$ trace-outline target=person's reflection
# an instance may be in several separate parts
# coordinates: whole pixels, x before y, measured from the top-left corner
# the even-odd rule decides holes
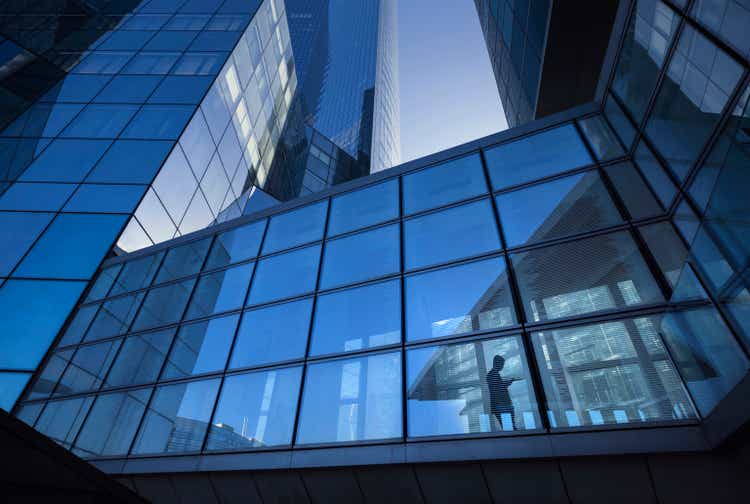
[[[513,406],[509,392],[509,388],[513,382],[519,380],[516,378],[504,378],[500,373],[504,367],[505,363],[505,359],[500,355],[495,355],[493,359],[493,368],[487,373],[486,378],[490,396],[490,407],[491,413],[495,416],[501,427],[504,428],[502,415],[507,414],[510,418],[513,430],[515,430],[515,419]]]

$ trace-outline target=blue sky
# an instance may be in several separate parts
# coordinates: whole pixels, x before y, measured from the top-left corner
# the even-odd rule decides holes
[[[401,135],[402,163],[503,130],[507,127],[473,0],[404,0],[399,2],[399,52]]]

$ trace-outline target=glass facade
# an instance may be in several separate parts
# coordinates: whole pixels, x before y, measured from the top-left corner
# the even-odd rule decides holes
[[[2,404],[13,404],[13,394],[26,391],[14,412],[63,446],[86,458],[126,458],[434,441],[693,424],[707,418],[750,370],[747,199],[739,188],[747,186],[750,65],[733,37],[703,22],[707,9],[675,9],[673,3],[639,0],[625,22],[611,85],[598,109],[544,123],[542,128],[494,137],[315,196],[247,216],[131,254],[110,258],[100,265],[86,254],[37,263],[33,254],[20,253],[21,266],[71,272],[66,282],[11,274],[0,288],[0,303],[23,308],[0,321],[0,345],[17,351],[1,353]],[[58,244],[37,238],[68,212],[58,210],[4,211],[10,224],[32,235],[10,232],[9,243]],[[167,53],[185,41],[176,36],[157,41]],[[49,188],[51,209],[62,197],[59,188]],[[23,340],[10,336],[29,326],[34,334]],[[44,340],[52,351],[30,349],[33,342]],[[44,318],[30,319],[34,307],[44,307]],[[61,221],[62,229],[79,229],[81,223]],[[13,251],[2,254],[3,265],[15,261]],[[18,213],[37,216],[13,223]]]

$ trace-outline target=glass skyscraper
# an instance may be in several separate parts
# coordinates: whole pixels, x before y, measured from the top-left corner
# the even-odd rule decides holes
[[[744,501],[748,374],[750,363],[747,220],[750,113],[750,44],[741,30],[750,12],[738,2],[635,0],[619,4],[594,101],[488,137],[285,202],[248,209],[241,197],[274,177],[280,158],[293,158],[295,144],[284,140],[293,126],[305,156],[313,155],[329,169],[359,159],[311,117],[298,89],[319,69],[311,49],[298,73],[289,58],[288,5],[265,1],[252,13],[227,12],[243,2],[190,2],[149,2],[119,17],[116,27],[139,26],[137,30],[114,29],[59,82],[78,81],[69,91],[94,93],[83,103],[40,100],[2,132],[7,147],[33,143],[36,159],[7,185],[1,197],[4,240],[0,329],[2,406],[23,422],[151,500],[169,502],[192,500],[461,502]],[[211,191],[195,176],[193,159],[216,160],[228,180],[222,137],[232,130],[239,146],[243,124],[252,125],[237,163],[252,180],[230,195],[237,211],[202,223],[203,230],[175,226],[171,236],[126,254],[121,234],[135,222],[146,234],[148,219],[138,217],[145,198],[126,207],[111,186],[153,195],[172,219],[160,191],[137,167],[152,166],[156,182],[179,151],[209,212]],[[224,60],[207,79],[167,72],[139,104],[101,101],[98,97],[128,73],[112,69],[142,55],[155,36],[175,44],[170,25],[178,19],[187,44],[172,65],[196,51],[200,69],[225,37]],[[150,101],[170,76],[202,80],[207,95],[191,105]],[[378,81],[396,81],[392,39],[379,38],[378,59],[391,61],[375,71],[374,118],[379,114]],[[181,109],[149,108],[179,106],[194,110],[183,122],[203,121],[203,133],[158,139]],[[263,55],[257,68],[236,56],[250,32]],[[377,29],[395,22],[393,4],[381,2]],[[127,156],[151,155],[161,141],[170,145],[151,166]],[[264,119],[259,132],[248,94],[258,91]],[[45,113],[41,131],[31,111],[45,103],[64,108]],[[142,176],[143,183],[90,178],[97,173],[111,177]],[[333,29],[299,15],[311,32]],[[235,129],[235,115],[245,103],[247,121]],[[140,91],[129,79],[118,98]],[[62,142],[64,149],[45,162],[45,153]],[[254,138],[259,158],[244,159]],[[80,68],[110,68],[111,74],[81,72]],[[162,186],[172,190],[185,180],[176,176]],[[195,33],[184,28],[198,19],[206,20]],[[106,114],[80,115],[106,104]],[[205,13],[180,13],[198,3]],[[373,157],[379,121],[373,118]],[[254,86],[259,67],[268,79]],[[192,88],[185,79],[177,96]],[[326,45],[311,35],[306,44]]]

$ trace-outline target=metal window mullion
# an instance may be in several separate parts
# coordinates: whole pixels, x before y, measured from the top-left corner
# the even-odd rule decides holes
[[[399,234],[400,272],[399,279],[400,301],[399,305],[400,309],[400,329],[401,335],[400,340],[401,366],[401,395],[402,417],[402,442],[406,444],[408,437],[408,388],[407,383],[408,373],[406,359],[407,355],[406,348],[406,280],[404,272],[405,270],[405,242],[403,190],[403,182],[402,177],[397,177],[398,191],[399,219]]]

